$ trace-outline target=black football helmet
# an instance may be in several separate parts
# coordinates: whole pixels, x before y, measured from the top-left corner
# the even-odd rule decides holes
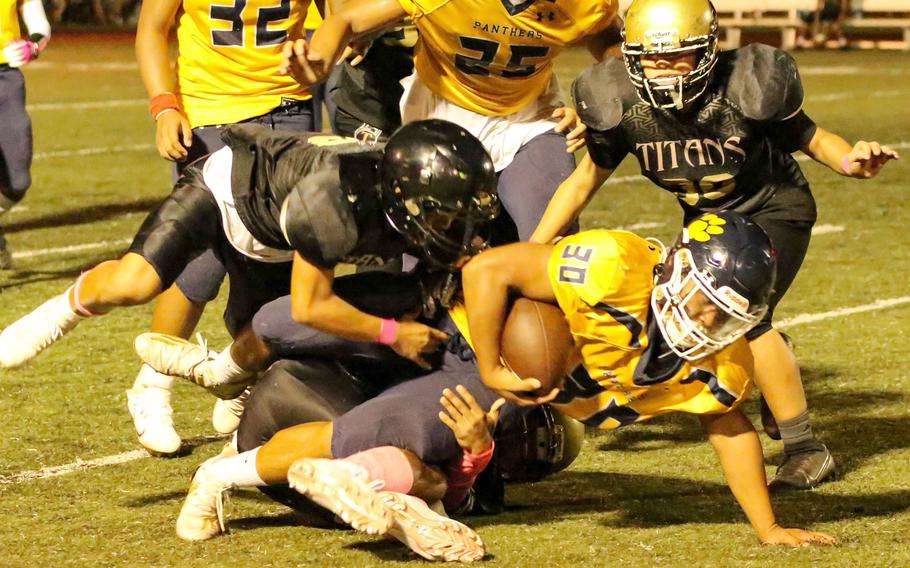
[[[666,262],[658,267],[658,279],[651,296],[651,307],[661,333],[671,349],[684,360],[695,360],[714,353],[738,339],[758,323],[766,313],[776,274],[776,257],[769,238],[759,226],[741,214],[727,211],[703,215],[684,228],[676,244],[668,253]]]
[[[421,120],[404,125],[392,134],[385,148],[382,166],[381,201],[387,218],[393,228],[404,236],[426,260],[438,266],[451,267],[461,259],[475,254],[487,246],[489,224],[499,212],[496,176],[492,160],[479,140],[462,127],[443,120]]]
[[[541,405],[524,411],[520,420],[515,421],[515,425],[496,434],[496,444],[495,457],[501,476],[508,482],[534,482],[565,469],[573,462],[580,453],[584,440],[584,425],[547,405]]]

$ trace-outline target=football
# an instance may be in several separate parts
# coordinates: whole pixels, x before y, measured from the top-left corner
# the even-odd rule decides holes
[[[521,378],[533,378],[540,381],[542,387],[533,394],[545,395],[555,388],[562,388],[573,347],[573,340],[563,313],[557,306],[520,297],[513,303],[504,327],[501,345],[501,354],[507,366]]]

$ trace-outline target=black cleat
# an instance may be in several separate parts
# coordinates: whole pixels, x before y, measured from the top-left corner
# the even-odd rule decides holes
[[[833,479],[836,473],[836,468],[834,459],[827,447],[820,443],[818,448],[786,456],[769,485],[769,491],[774,492],[805,490],[814,488],[826,480]]]

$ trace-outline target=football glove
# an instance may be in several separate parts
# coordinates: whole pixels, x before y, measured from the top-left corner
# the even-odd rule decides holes
[[[23,66],[38,56],[39,50],[39,44],[27,39],[18,39],[7,42],[3,50],[3,54],[9,66],[13,68],[18,68]]]

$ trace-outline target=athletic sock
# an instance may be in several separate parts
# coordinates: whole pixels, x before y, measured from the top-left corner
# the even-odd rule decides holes
[[[231,355],[231,346],[229,345],[213,359],[207,363],[208,368],[207,372],[212,379],[213,384],[217,385],[238,383],[254,375],[254,372],[245,370],[238,365]]]
[[[412,488],[414,481],[414,474],[410,463],[401,449],[388,446],[366,450],[343,459],[359,465],[366,469],[371,480],[377,480],[383,483],[381,490],[398,492],[407,494]]]
[[[223,480],[232,487],[242,488],[247,487],[258,487],[267,485],[256,470],[256,458],[260,447],[257,448],[243,452],[235,456],[224,458],[211,462],[207,467],[211,474]]]
[[[790,455],[823,449],[824,445],[815,438],[810,423],[808,409],[800,415],[792,419],[784,421],[778,421],[778,424],[784,446],[785,453]]]

